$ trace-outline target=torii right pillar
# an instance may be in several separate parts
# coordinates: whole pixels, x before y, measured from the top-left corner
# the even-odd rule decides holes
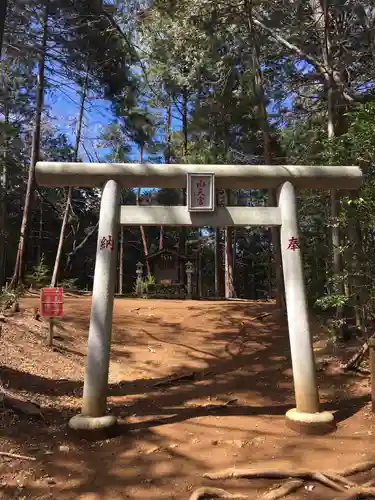
[[[301,252],[299,241],[299,234],[295,188],[290,182],[285,182],[278,188],[278,203],[281,214],[281,249],[289,333],[295,394],[296,408],[289,410],[286,414],[287,425],[298,432],[313,434],[323,434],[329,432],[335,428],[333,415],[328,411],[321,412],[316,377],[315,361],[310,328]]]

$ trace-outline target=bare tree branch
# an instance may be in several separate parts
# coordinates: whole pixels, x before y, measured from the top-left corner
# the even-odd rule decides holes
[[[253,16],[253,22],[264,30],[271,35],[274,39],[311,64],[323,75],[328,75],[328,69],[318,60],[314,57],[308,54],[300,48],[294,44],[293,44],[277,33],[275,29],[267,26],[261,21]]]

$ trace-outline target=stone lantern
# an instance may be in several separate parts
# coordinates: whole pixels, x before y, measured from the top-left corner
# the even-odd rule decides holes
[[[194,271],[194,267],[193,265],[189,260],[185,265],[187,276],[187,298],[190,299],[192,298],[192,275]]]
[[[142,296],[142,292],[143,272],[143,264],[140,262],[139,261],[136,265],[136,273],[137,277],[136,284],[136,293],[138,296]]]

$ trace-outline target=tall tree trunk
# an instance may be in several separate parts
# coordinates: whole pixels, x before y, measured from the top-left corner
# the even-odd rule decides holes
[[[73,189],[71,186],[68,190],[64,214],[61,227],[59,241],[56,255],[52,277],[50,286],[55,287],[56,285],[58,272],[60,264],[63,246],[64,237],[67,224],[71,207]],[[73,159],[74,163],[78,161],[79,149],[81,140],[83,119],[84,117],[84,110],[88,89],[89,67],[87,67],[84,82],[82,87],[79,114],[77,124]]]
[[[0,59],[1,59],[3,43],[4,37],[5,23],[7,11],[7,0],[0,0]]]
[[[224,230],[224,275],[225,297],[227,299],[232,298],[235,296],[233,276],[233,227],[226,227]],[[230,205],[231,190],[227,189],[226,192],[226,206]]]
[[[198,295],[199,299],[201,299],[203,295],[203,278],[202,259],[202,254],[203,246],[200,241],[198,249]]]
[[[164,227],[162,226],[160,226],[159,235],[159,250],[162,250],[164,247]]]
[[[280,228],[274,227],[270,229],[271,234],[271,238],[274,260],[275,279],[276,289],[276,302],[277,306],[284,311],[286,308],[285,297],[284,284],[282,263],[281,254]],[[277,206],[276,191],[274,190],[268,190],[268,206]],[[266,164],[271,165],[271,163],[265,162]]]
[[[215,297],[218,298],[221,296],[221,284],[222,278],[221,280],[222,268],[222,255],[220,242],[221,238],[221,228],[215,228],[215,236],[214,259],[214,268],[215,266],[214,275],[214,279]],[[221,200],[221,196],[222,190],[216,190],[215,195],[216,199],[216,203],[219,207],[222,205]]]
[[[237,297],[236,286],[236,270],[235,272],[236,266],[236,259],[237,251],[236,253],[237,243],[237,232],[235,227],[233,227],[232,230],[232,273],[233,293],[233,297]],[[234,205],[238,205],[238,200],[237,196],[236,191],[232,193]]]
[[[38,61],[37,89],[36,90],[36,107],[32,137],[31,156],[23,215],[21,224],[19,241],[14,271],[10,286],[13,287],[17,284],[22,282],[25,246],[29,220],[30,208],[32,200],[35,180],[35,165],[39,158],[40,146],[41,122],[43,107],[45,80],[44,80],[46,52],[48,33],[49,0],[46,0],[42,23],[42,41]]]
[[[188,153],[188,96],[186,90],[184,90],[182,96],[183,94],[182,111],[182,120],[183,142],[183,154],[184,158],[186,158]]]
[[[120,223],[120,237],[119,254],[118,259],[119,263],[118,274],[118,291],[119,295],[123,295],[123,289],[124,267],[124,227]],[[115,162],[120,162],[120,152],[121,146],[117,143],[115,157]],[[124,201],[123,196],[123,192],[122,190],[120,199],[122,204]]]
[[[44,224],[43,215],[43,202],[44,201],[40,200],[39,221],[39,230],[38,234],[37,251],[37,261],[40,266],[41,263],[43,254],[42,250],[43,244],[43,222]]]
[[[65,265],[65,269],[67,269],[71,268],[72,262],[73,257],[83,248],[90,239],[96,232],[98,230],[99,222],[97,222],[95,226],[88,232],[84,238],[78,245],[74,247],[72,251],[67,254],[67,259]]]
[[[146,236],[144,229],[144,228],[141,224],[140,228],[141,238],[144,252],[147,275],[150,276],[151,274],[150,266],[148,258],[149,257],[148,246]],[[143,164],[143,148],[141,145],[139,148],[139,162]],[[137,190],[136,200],[136,204],[139,205],[140,195],[141,189],[140,186]]]
[[[233,227],[226,227],[224,230],[224,258],[225,280],[225,299],[234,298],[233,273],[233,259],[232,255],[233,243]]]
[[[216,254],[217,264],[217,283],[219,291],[219,296],[226,297],[226,292],[225,283],[226,279],[225,262],[225,247],[226,243],[225,230],[224,228],[217,228],[217,236],[219,243],[222,237],[222,244],[219,244],[216,248],[217,256]],[[218,206],[225,206],[227,202],[227,195],[225,189],[221,189],[216,192]]]
[[[123,291],[124,261],[124,229],[122,225],[120,227],[120,238],[119,259],[119,283],[118,287],[119,295],[123,295]]]
[[[165,139],[164,160],[166,164],[169,164],[171,159],[171,132],[172,112],[172,108],[171,101],[169,100],[166,111],[166,122]]]
[[[349,282],[354,310],[355,326],[363,332],[366,330],[368,320],[366,310],[364,306],[369,301],[369,294],[367,290],[371,289],[370,285],[366,281],[367,274],[361,265],[360,258],[361,252],[361,246],[363,249],[363,240],[360,222],[357,217],[355,204],[351,203],[348,208],[348,255],[347,260],[349,268]],[[351,201],[354,202],[358,194],[351,192],[349,196]]]
[[[172,112],[172,108],[171,101],[170,98],[167,105],[166,114],[166,124],[165,139],[164,158],[165,164],[169,164],[171,156],[171,130]],[[159,250],[162,250],[164,246],[164,227],[160,225],[159,238]]]
[[[328,139],[332,140],[343,132],[342,125],[342,121],[345,121],[344,114],[338,107],[338,91],[335,79],[337,75],[333,66],[332,51],[329,30],[329,22],[327,6],[327,0],[310,0],[310,4],[321,43],[322,57],[326,71],[324,76],[327,95],[327,131]],[[339,194],[336,190],[332,190],[330,197],[330,204],[332,224],[331,231],[332,252],[333,260],[333,269],[335,276],[334,284],[332,292],[336,294],[345,295],[345,285],[343,279],[343,260],[340,248],[340,230],[338,221],[340,214],[340,198]],[[344,315],[344,311],[342,305],[337,305],[336,312],[336,319],[338,320],[337,331],[339,337],[343,337],[343,330],[342,326]]]
[[[249,35],[252,46],[252,63],[254,75],[253,83],[255,96],[257,100],[258,116],[260,121],[263,138],[264,158],[265,164],[271,167],[272,161],[269,124],[266,106],[264,89],[263,76],[260,63],[260,57],[259,42],[253,21],[252,10],[252,0],[244,0],[244,4],[247,15],[247,23]],[[279,308],[285,309],[284,285],[281,256],[280,228],[271,228],[271,238],[274,258],[276,285],[276,303]],[[268,190],[268,206],[276,206],[276,190]]]
[[[3,145],[4,143],[3,158],[3,163],[1,167],[0,182],[0,287],[6,282],[6,263],[8,231],[7,224],[7,200],[8,178],[8,158],[9,138],[7,128],[9,121],[9,108],[8,103],[9,96],[6,94],[4,105],[4,121],[5,127]]]
[[[220,228],[215,228],[215,246],[214,250],[215,268],[214,281],[215,285],[215,297],[218,298],[220,297],[220,272],[221,268],[220,253]]]
[[[188,94],[186,90],[183,90],[182,95],[183,99],[182,106],[182,122],[183,144],[183,156],[185,163],[187,158],[188,150]],[[186,246],[187,232],[187,228],[181,227],[179,231],[179,246],[180,252],[184,252]],[[181,204],[186,206],[186,189],[182,187],[181,192]]]
[[[314,66],[318,74],[320,74],[326,89],[328,105],[328,121],[327,126],[328,136],[330,139],[347,131],[347,120],[346,113],[348,105],[353,104],[353,97],[345,90],[346,86],[342,75],[345,73],[346,68],[342,65],[340,57],[336,56],[333,62],[332,57],[331,44],[329,34],[329,17],[327,7],[327,0],[309,0],[311,10],[316,30],[321,42],[321,60],[314,56],[305,53],[296,45],[290,42],[282,36],[274,29],[266,25],[258,19],[254,19],[254,24],[259,26],[285,47]],[[338,275],[342,275],[342,262],[340,248],[339,249],[340,237],[339,228],[336,222],[339,215],[339,198],[336,191],[332,190],[331,195],[331,214],[333,221],[333,226],[331,232],[331,237],[333,256],[332,266],[334,270]],[[344,283],[341,279],[337,284],[334,291],[335,293],[344,294]],[[342,307],[337,306],[337,318],[340,320],[343,316],[342,311]]]

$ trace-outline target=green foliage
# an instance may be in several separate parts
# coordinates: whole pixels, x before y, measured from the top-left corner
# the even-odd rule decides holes
[[[262,164],[267,153],[273,164],[343,165],[358,164],[366,170],[366,181],[358,194],[342,194],[338,219],[331,218],[329,193],[307,190],[298,193],[301,238],[309,303],[329,316],[338,307],[363,307],[371,314],[375,313],[371,299],[375,290],[374,226],[375,222],[375,101],[371,84],[375,70],[373,52],[373,5],[369,2],[329,2],[325,30],[320,29],[313,2],[250,2],[181,0],[177,2],[158,0],[151,2],[95,2],[71,0],[59,0],[51,4],[46,74],[48,95],[54,98],[72,90],[71,85],[80,85],[89,66],[89,95],[85,119],[90,124],[91,100],[108,99],[112,113],[99,138],[86,134],[80,150],[82,157],[91,156],[92,161],[136,161],[180,163],[217,164]],[[12,273],[18,234],[11,228],[20,226],[29,160],[31,128],[35,110],[36,62],[41,32],[40,20],[43,4],[22,5],[12,0],[9,4],[4,56],[1,62],[0,131],[0,239],[0,284]],[[97,223],[100,197],[97,189],[73,189],[72,203],[63,251],[67,267],[60,271],[65,288],[91,288],[97,235],[85,240]],[[54,260],[66,195],[62,189],[37,187],[27,244],[26,266],[33,271],[29,278],[39,286],[45,282]],[[237,228],[235,282],[238,295],[255,298],[268,297],[273,285],[270,234],[262,228]],[[163,233],[165,246],[196,256],[192,249],[199,250],[202,258],[204,290],[213,290],[215,232],[211,229],[182,231],[178,228],[166,228]],[[50,109],[45,105],[40,154],[51,161],[72,161],[74,151],[68,135],[53,125]],[[125,228],[124,234],[124,282],[131,292],[136,262],[145,260],[138,228]],[[322,32],[329,35],[336,79],[343,79],[329,88],[321,67],[324,62]],[[244,189],[236,191],[241,205],[263,205],[267,203],[267,192],[256,189]],[[181,189],[160,189],[153,200],[166,206],[182,203]],[[333,250],[331,233],[334,227],[339,229],[339,256],[345,264],[339,274],[332,271]],[[149,254],[157,250],[160,244],[160,227],[146,227],[145,231]],[[135,203],[135,190],[122,189],[122,204]],[[151,276],[142,280],[142,293],[147,294],[157,287]],[[224,237],[218,232],[218,259],[223,261]],[[327,137],[328,107],[333,114],[331,134]],[[97,149],[87,152],[88,136],[97,142]],[[260,20],[266,27],[252,26],[254,19]],[[333,94],[333,105],[329,107],[328,98]]]
[[[49,283],[51,274],[49,266],[46,264],[44,255],[42,255],[40,260],[38,264],[33,267],[33,272],[26,275],[26,280],[28,284],[32,285],[33,288],[40,288],[45,286]]]
[[[343,306],[348,303],[348,299],[349,298],[344,295],[334,294],[329,294],[331,295],[326,295],[322,297],[321,297],[315,301],[315,305],[325,311],[336,308],[338,306]]]
[[[64,291],[75,292],[77,292],[79,289],[77,284],[78,280],[75,278],[66,278],[58,285],[62,287],[63,287]]]
[[[59,0],[60,7],[57,12],[56,19],[56,27],[61,31],[62,27],[70,36],[62,40],[62,49],[68,51],[70,64],[81,71],[85,71],[88,61],[90,65],[91,72],[96,78],[98,87],[100,86],[106,98],[121,100],[124,108],[129,109],[134,105],[134,92],[136,84],[130,68],[134,61],[135,54],[133,49],[127,41],[128,32],[121,35],[112,22],[110,16],[101,2],[92,2],[88,0]]]
[[[142,284],[142,292],[147,295],[150,290],[155,286],[155,279],[152,275],[148,275],[143,279]]]
[[[4,288],[0,290],[0,310],[3,310],[11,308],[13,304],[18,303],[20,298],[23,296],[24,292],[24,288],[22,286],[18,286],[12,289],[8,288],[4,287]]]
[[[120,125],[117,123],[110,123],[104,130],[100,138],[100,144],[105,148],[109,148],[111,152],[105,157],[106,161],[113,162],[127,162],[129,159],[129,155],[131,148],[129,139],[123,132]]]
[[[136,296],[140,296],[144,298],[147,298],[148,293],[154,289],[156,283],[155,278],[151,275],[149,275],[145,277],[140,281],[136,280],[136,281],[133,286],[133,294]]]

